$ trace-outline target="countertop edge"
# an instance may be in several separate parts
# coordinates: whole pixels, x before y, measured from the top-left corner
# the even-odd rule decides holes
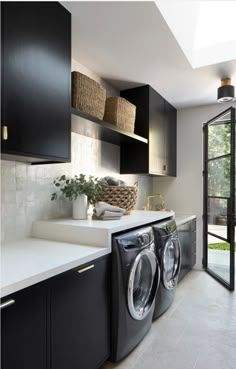
[[[1,299],[11,295],[24,289],[59,275],[65,272],[68,272],[73,269],[87,263],[92,262],[101,257],[107,255],[111,253],[111,249],[107,248],[102,248],[104,249],[96,250],[94,253],[69,262],[47,270],[44,272],[39,273],[17,282],[14,282],[5,286],[0,288],[0,297]]]

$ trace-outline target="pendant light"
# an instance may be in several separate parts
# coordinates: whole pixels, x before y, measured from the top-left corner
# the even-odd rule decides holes
[[[221,103],[233,101],[235,98],[235,89],[233,85],[231,85],[231,80],[230,78],[226,78],[221,80],[221,87],[218,88],[218,90],[217,101]]]

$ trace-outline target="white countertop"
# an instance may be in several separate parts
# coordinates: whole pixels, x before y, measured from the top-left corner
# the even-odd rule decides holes
[[[42,281],[59,274],[94,260],[111,252],[111,250],[107,248],[97,247],[92,247],[75,244],[42,240],[40,240],[33,238],[6,243],[1,249],[1,297],[3,297]]]
[[[177,226],[177,227],[194,219],[196,219],[196,215],[192,215],[180,214],[176,213],[178,214],[175,214],[175,219]]]
[[[1,298],[27,287],[94,260],[111,252],[112,234],[159,221],[167,218],[175,216],[174,212],[134,211],[129,215],[125,216],[119,220],[107,221],[87,219],[89,220],[83,220],[61,219],[35,222],[32,229],[32,238],[13,242],[9,242],[2,246],[1,257]],[[177,215],[176,218],[177,226],[195,218],[195,215]]]
[[[32,235],[33,237],[67,242],[78,243],[99,247],[106,247],[111,248],[111,244],[112,234],[147,224],[159,221],[169,217],[174,217],[175,213],[172,211],[168,212],[156,211],[149,211],[137,210],[130,213],[132,214],[123,216],[120,220],[111,220],[107,221],[101,220],[94,220],[90,219],[84,220],[62,219],[58,219],[43,221],[38,221],[33,224],[32,231]]]

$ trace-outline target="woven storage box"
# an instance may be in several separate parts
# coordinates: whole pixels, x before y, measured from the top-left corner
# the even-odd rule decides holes
[[[84,74],[74,71],[72,73],[72,105],[73,107],[89,114],[100,119],[103,119],[105,107],[106,95],[106,90],[98,83]]]
[[[121,208],[125,209],[127,214],[128,213],[134,209],[137,199],[138,185],[137,183],[133,186],[103,186],[103,189],[104,193],[99,201],[103,201],[111,205],[120,207]]]
[[[130,103],[130,102],[123,98],[119,97],[108,97],[106,100],[104,119],[106,121],[112,123],[118,127],[119,128],[127,131],[133,133],[134,131],[135,120],[136,112],[136,106]]]

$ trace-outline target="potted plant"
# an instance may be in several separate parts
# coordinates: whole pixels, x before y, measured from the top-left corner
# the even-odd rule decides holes
[[[97,178],[90,176],[88,178],[83,174],[78,175],[80,176],[75,175],[74,178],[67,177],[65,174],[55,179],[53,183],[57,187],[59,191],[53,193],[51,197],[51,201],[57,199],[60,192],[61,192],[63,196],[73,202],[73,219],[86,219],[87,215],[88,203],[93,204],[93,206],[103,193],[102,187]]]

